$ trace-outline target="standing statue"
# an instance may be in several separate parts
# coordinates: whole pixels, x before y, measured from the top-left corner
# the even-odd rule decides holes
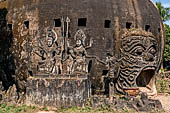
[[[110,76],[108,77],[115,80],[117,77],[117,73],[119,66],[118,65],[118,61],[114,56],[109,53],[108,52],[106,59],[106,65],[108,68],[109,72],[108,76]]]
[[[105,61],[100,60],[97,56],[96,59],[99,63],[105,64],[104,65],[106,66],[108,70],[107,77],[108,77],[113,80],[114,80],[118,77],[118,73],[117,75],[119,68],[119,60],[116,59],[111,53],[107,53],[107,56]]]
[[[103,64],[107,67],[108,71],[107,75],[106,75],[109,80],[109,95],[110,100],[112,100],[115,93],[115,85],[114,84],[117,78],[118,78],[119,68],[119,60],[116,59],[111,53],[107,53],[107,56],[105,61],[103,61],[96,57],[96,59],[98,62]],[[103,87],[105,87],[105,83],[104,82]],[[108,89],[104,89],[107,90],[108,90]]]

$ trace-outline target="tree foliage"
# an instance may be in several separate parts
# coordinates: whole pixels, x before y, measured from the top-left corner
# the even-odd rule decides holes
[[[168,20],[170,20],[170,8],[165,8],[162,4],[161,2],[156,2],[156,5],[158,9],[160,14],[163,21],[164,22]]]
[[[165,28],[166,38],[165,50],[164,55],[164,60],[167,61],[165,62],[170,61],[170,26],[166,24],[164,24]]]
[[[170,67],[169,63],[170,65],[170,26],[166,24],[164,24],[166,36],[165,50],[164,55],[164,65],[167,69],[168,68]],[[170,20],[170,8],[165,8],[162,4],[161,2],[156,2],[156,5],[159,11],[161,17],[164,23],[165,22],[167,21]]]

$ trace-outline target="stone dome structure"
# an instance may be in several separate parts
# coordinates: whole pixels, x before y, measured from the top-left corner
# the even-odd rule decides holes
[[[0,78],[6,89],[13,83],[17,85],[19,91],[26,91],[26,84],[28,76],[37,76],[42,77],[50,75],[58,76],[63,75],[71,75],[75,73],[84,73],[90,76],[92,92],[94,94],[108,93],[109,91],[110,83],[113,83],[114,90],[119,93],[124,94],[124,89],[128,88],[137,87],[146,88],[141,90],[146,91],[148,86],[152,91],[147,91],[152,94],[156,94],[155,77],[161,65],[165,39],[163,23],[157,9],[154,5],[151,0],[8,0],[0,2],[0,11],[1,15],[0,19],[7,25],[2,26],[1,22],[1,29],[6,29],[6,32],[12,35],[2,35],[0,40],[13,39],[9,42],[8,47],[4,46],[4,41],[1,41],[1,51],[9,51],[4,60],[9,63],[13,61],[13,66],[6,66],[6,69],[1,63],[1,71],[4,73],[3,76],[8,76],[7,79]],[[12,69],[14,73],[7,73]],[[12,83],[10,84],[6,84],[7,81]],[[6,39],[2,38],[5,36]]]

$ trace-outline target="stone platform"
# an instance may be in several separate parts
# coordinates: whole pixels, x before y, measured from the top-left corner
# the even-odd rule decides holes
[[[53,76],[47,75],[37,75],[36,77],[32,77],[28,78],[26,94],[26,103],[27,105],[38,106],[57,107],[61,107],[84,106],[88,97],[90,96],[90,83],[88,77],[88,75],[76,74],[74,75],[56,75],[58,76],[52,75]]]

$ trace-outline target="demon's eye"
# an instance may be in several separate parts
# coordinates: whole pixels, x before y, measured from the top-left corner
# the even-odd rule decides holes
[[[154,55],[156,52],[156,51],[155,47],[151,47],[149,50],[149,54],[150,53]]]
[[[137,56],[141,56],[143,54],[144,50],[144,48],[140,47],[136,47],[138,48],[134,48],[131,54]]]

